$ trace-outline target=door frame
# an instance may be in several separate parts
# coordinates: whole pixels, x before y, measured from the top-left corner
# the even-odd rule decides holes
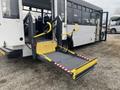
[[[106,41],[107,40],[107,36],[108,32],[107,34],[108,26],[108,19],[109,13],[107,12],[103,12],[102,15],[102,20],[101,18],[102,21],[101,26],[102,30],[101,28],[100,39],[100,41]],[[105,38],[103,39],[101,38],[103,26],[103,17],[104,13],[106,15],[105,26],[105,30],[104,34]]]

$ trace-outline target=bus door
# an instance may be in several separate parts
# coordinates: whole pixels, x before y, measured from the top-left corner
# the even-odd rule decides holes
[[[67,4],[67,0],[54,0],[55,2],[54,6],[55,4],[55,11],[54,9],[55,13],[55,17],[59,16],[59,21],[60,21],[62,25],[59,24],[58,28],[59,26],[58,30],[59,29],[58,31],[60,33],[56,35],[58,36],[59,35],[61,39],[62,40],[66,40],[67,38],[67,36],[63,34],[66,33],[67,23],[67,12],[66,11],[67,7],[66,2]]]
[[[101,27],[101,23],[102,19],[101,21],[102,16],[102,12],[96,12],[96,31],[95,35],[96,35],[95,41],[100,41],[100,37]]]
[[[100,36],[99,38],[100,32],[100,19],[97,19],[96,22],[96,41],[100,41]]]
[[[102,28],[100,37],[101,41],[106,41],[107,40],[107,36],[108,26],[108,14],[109,16],[108,12],[103,12],[102,19],[102,26],[101,24]]]
[[[0,47],[4,47],[3,46],[7,48],[10,47],[22,45],[24,44],[24,35],[23,26],[23,22],[21,17],[22,13],[20,13],[20,11],[22,12],[22,0],[0,0]]]

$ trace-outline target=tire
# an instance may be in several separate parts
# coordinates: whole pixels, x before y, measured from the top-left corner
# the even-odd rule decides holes
[[[113,28],[113,30],[112,28],[110,32],[113,34],[116,34],[117,33],[116,29]]]

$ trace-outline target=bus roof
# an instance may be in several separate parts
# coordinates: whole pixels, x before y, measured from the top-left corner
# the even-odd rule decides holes
[[[75,3],[76,3],[89,8],[100,11],[100,10],[104,10],[103,9],[97,6],[85,1],[81,0],[67,0]]]

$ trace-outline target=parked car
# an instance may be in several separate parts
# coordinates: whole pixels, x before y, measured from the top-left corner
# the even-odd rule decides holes
[[[120,33],[120,15],[116,15],[112,17],[111,16],[110,23],[110,24],[108,28],[108,31],[113,34]]]

